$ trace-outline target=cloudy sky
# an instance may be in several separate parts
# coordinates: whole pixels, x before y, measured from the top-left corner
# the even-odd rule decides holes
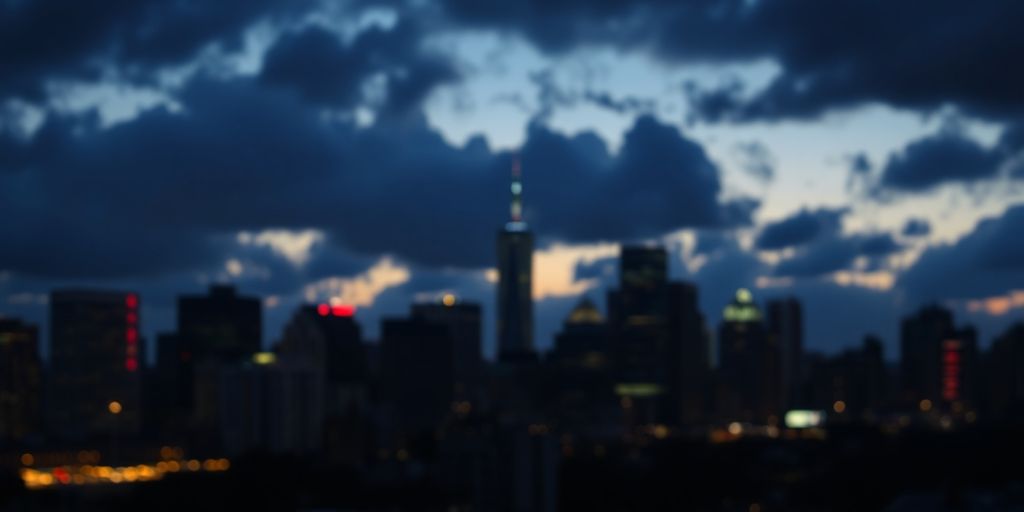
[[[372,338],[381,316],[404,314],[410,302],[451,292],[485,306],[487,353],[493,352],[494,235],[506,219],[511,161],[518,155],[525,171],[525,216],[539,239],[534,269],[539,345],[545,347],[581,293],[600,302],[616,278],[615,257],[621,243],[659,242],[671,250],[673,277],[699,283],[703,310],[713,326],[736,287],[750,286],[759,300],[791,294],[804,300],[809,348],[832,353],[877,332],[895,358],[900,316],[927,302],[942,302],[979,327],[984,344],[1024,313],[1024,36],[1024,3],[1002,1],[758,0],[540,1],[172,1],[110,0],[105,2],[0,0],[0,313],[45,324],[47,291],[64,285],[139,290],[147,336],[174,328],[174,298],[226,280],[264,299],[268,345],[300,302],[333,300],[357,304],[359,318]]]

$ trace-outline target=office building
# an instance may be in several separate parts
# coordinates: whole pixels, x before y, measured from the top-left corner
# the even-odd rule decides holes
[[[21,441],[41,431],[41,387],[42,371],[38,343],[38,329],[17,319],[9,318],[0,318],[0,441]]]
[[[803,317],[801,304],[796,298],[790,297],[782,299],[772,300],[767,303],[767,327],[769,336],[774,337],[774,344],[779,348],[781,406],[785,409],[791,409],[797,400],[802,385],[804,372],[802,368],[803,356]]]
[[[140,298],[136,293],[92,290],[58,290],[50,294],[50,368],[47,398],[47,424],[52,434],[65,439],[82,439],[97,435],[133,435],[139,431],[142,417],[140,363],[143,359],[140,331]]]
[[[498,354],[499,360],[506,361],[530,360],[536,358],[533,339],[532,267],[533,249],[533,237],[522,217],[522,183],[518,160],[514,163],[511,189],[512,195],[510,220],[499,233],[497,242],[498,288],[497,306]]]
[[[718,338],[719,357],[717,401],[720,419],[727,421],[740,421],[762,423],[781,420],[780,391],[780,352],[773,338],[768,334],[761,311],[754,302],[750,291],[740,288],[732,302],[725,308]]]
[[[454,295],[445,294],[440,302],[415,304],[412,308],[412,317],[421,319],[446,326],[453,345],[453,367],[455,379],[455,396],[457,400],[468,401],[472,404],[479,404],[483,374],[483,364],[481,350],[482,319],[481,318],[481,305],[459,301]]]

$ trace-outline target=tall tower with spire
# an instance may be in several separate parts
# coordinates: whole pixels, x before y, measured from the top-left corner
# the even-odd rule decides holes
[[[532,276],[533,236],[523,218],[522,194],[523,190],[520,162],[518,156],[513,160],[511,187],[510,219],[499,233],[497,243],[498,271],[498,356],[500,361],[514,361],[534,358],[533,329]]]

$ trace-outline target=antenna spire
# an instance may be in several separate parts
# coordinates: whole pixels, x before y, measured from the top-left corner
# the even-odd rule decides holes
[[[511,221],[514,223],[522,223],[522,186],[521,165],[519,155],[517,154],[513,157],[512,170],[512,177],[511,186],[512,198],[510,208]]]

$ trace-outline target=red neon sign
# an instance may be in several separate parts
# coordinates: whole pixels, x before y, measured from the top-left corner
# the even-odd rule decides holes
[[[331,307],[327,304],[319,304],[317,307],[318,314],[321,316],[328,316],[330,313]]]
[[[355,312],[355,307],[351,305],[336,305],[332,307],[332,312],[334,316],[345,317],[352,317]]]
[[[960,376],[961,370],[960,366],[961,354],[960,352],[961,344],[958,340],[946,340],[943,344],[943,385],[942,396],[945,401],[954,401],[959,398],[961,385]]]

